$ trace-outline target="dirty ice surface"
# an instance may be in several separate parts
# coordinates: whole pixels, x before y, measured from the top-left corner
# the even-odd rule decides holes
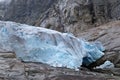
[[[47,29],[38,27],[31,26],[23,24],[16,23],[14,22],[10,22],[0,21],[0,51],[3,52],[12,51],[16,53],[17,58],[21,59],[22,61],[29,62],[41,62],[47,64],[51,66],[58,67],[65,67],[73,69],[76,69],[82,65],[83,62],[85,65],[89,65],[90,63],[94,62],[98,59],[104,55],[105,54],[101,51],[104,51],[104,47],[102,46],[100,42],[89,43],[83,39],[79,39],[70,34],[65,33],[61,33],[57,31]]]

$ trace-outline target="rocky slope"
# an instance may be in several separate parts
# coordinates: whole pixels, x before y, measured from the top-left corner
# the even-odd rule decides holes
[[[5,12],[8,6],[8,4],[12,1],[10,0],[4,1],[6,0],[0,0],[0,20],[3,20],[5,16]]]
[[[71,32],[77,36],[80,32],[89,28],[97,26],[113,20],[118,20],[120,16],[119,12],[120,6],[120,1],[118,0],[11,0],[11,2],[7,8],[6,7],[5,15],[3,19],[4,20],[8,20],[33,25],[49,28],[64,32]]]
[[[90,29],[85,32],[82,33],[78,36],[81,37],[82,37],[89,41],[101,41],[106,50],[105,53],[106,54],[105,57],[101,58],[104,60],[111,60],[116,66],[119,65],[120,65],[120,41],[119,43],[120,39],[120,21],[113,21],[115,22],[111,22],[104,25],[100,26],[99,27]]]

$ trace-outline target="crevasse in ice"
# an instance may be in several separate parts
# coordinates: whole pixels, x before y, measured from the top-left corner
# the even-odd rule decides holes
[[[16,23],[14,22],[10,22],[0,21],[0,50],[1,52],[12,51],[16,53],[17,58],[21,59],[22,61],[29,62],[39,62],[47,64],[51,66],[58,67],[65,67],[73,69],[76,69],[82,65],[83,62],[85,65],[89,65],[90,63],[94,62],[98,59],[104,55],[104,53],[102,52],[104,49],[100,42],[90,43],[86,41],[83,39],[79,39],[70,34],[65,33],[61,33],[57,31],[47,29],[38,27],[31,26],[23,24]]]

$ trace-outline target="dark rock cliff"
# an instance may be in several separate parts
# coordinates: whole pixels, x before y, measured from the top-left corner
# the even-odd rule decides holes
[[[39,16],[43,13],[48,9],[49,9],[50,6],[53,5],[56,0],[12,0],[8,7],[7,7],[4,20],[17,21],[15,22],[25,23],[33,25],[35,20],[37,20]]]

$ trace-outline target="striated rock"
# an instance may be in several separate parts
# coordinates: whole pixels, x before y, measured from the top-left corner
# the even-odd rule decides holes
[[[44,27],[56,30],[63,32],[70,32],[77,36],[81,32],[92,27],[94,27],[105,23],[114,20],[119,20],[120,15],[119,13],[120,1],[118,0],[11,0],[11,2],[7,7],[6,5],[5,10],[3,14],[4,15],[2,19],[0,20],[7,20],[12,21],[34,25],[42,27]]]
[[[102,42],[102,43],[104,46],[106,50],[105,51],[105,55],[104,57],[100,59],[100,62],[99,59],[97,63],[96,61],[96,64],[100,64],[102,60],[104,62],[105,60],[109,60],[115,64],[115,65],[120,64],[120,42],[119,44],[120,38],[120,21],[114,21],[109,23],[108,23],[99,27],[87,30],[87,31],[80,34],[79,36],[84,38],[90,41],[98,41]]]
[[[6,10],[8,6],[8,4],[9,4],[11,0],[6,0],[8,1],[2,0],[0,2],[0,20],[3,20],[5,16]]]
[[[52,5],[58,0],[11,0],[11,3],[10,1],[9,5],[6,9],[4,20],[14,21],[22,23],[27,23],[33,25],[35,22],[39,17],[40,16],[52,6],[50,5]]]
[[[29,24],[32,25],[41,26],[39,27],[44,27],[56,30],[63,32],[70,32],[77,36],[79,33],[85,30],[105,23],[114,20],[119,20],[120,15],[119,13],[120,1],[118,0],[110,1],[112,0],[11,0],[11,4],[10,2],[8,6],[5,6],[5,9],[1,12],[5,12],[1,14],[2,18],[1,20],[6,20]],[[0,5],[3,6],[3,4]]]

